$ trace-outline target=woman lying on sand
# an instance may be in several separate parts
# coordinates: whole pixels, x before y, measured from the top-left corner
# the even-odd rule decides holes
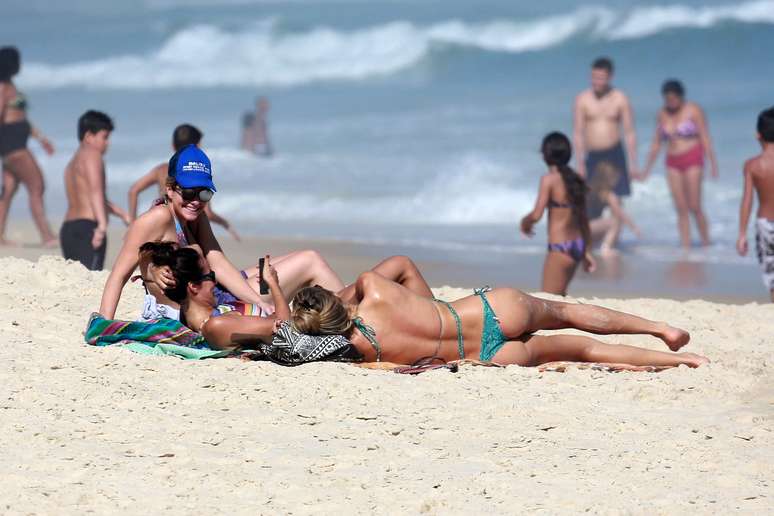
[[[170,161],[165,199],[139,217],[129,226],[121,249],[105,285],[99,312],[107,319],[113,318],[124,286],[137,266],[139,247],[147,241],[176,241],[182,246],[196,244],[201,248],[210,268],[217,273],[220,286],[214,291],[219,301],[232,301],[237,299],[254,304],[267,314],[275,309],[260,296],[255,266],[240,272],[226,257],[214,235],[204,208],[215,192],[209,159],[203,151],[192,145],[176,153]],[[278,271],[284,289],[290,296],[303,286],[318,284],[334,290],[342,288],[343,283],[318,253],[306,250],[274,258],[272,264]],[[164,270],[156,276],[154,267],[149,267],[147,278],[164,287],[174,286],[174,279]],[[156,299],[148,295],[143,312],[150,318],[169,315],[157,312]],[[165,312],[176,312],[177,307],[173,306]]]
[[[290,319],[297,331],[309,334],[346,336],[368,362],[383,361],[410,365],[428,357],[435,357],[447,362],[467,358],[504,364],[534,366],[553,361],[602,362],[628,364],[636,366],[675,366],[684,364],[694,368],[708,362],[707,358],[691,353],[669,353],[622,345],[609,345],[585,336],[567,335],[546,336],[534,335],[535,331],[573,328],[598,334],[646,334],[661,338],[673,352],[688,344],[690,337],[686,331],[668,325],[600,307],[549,301],[533,297],[515,289],[477,290],[475,294],[450,303],[434,299],[429,287],[414,264],[406,257],[392,257],[359,276],[357,282],[336,294],[319,286],[303,288],[294,298]],[[270,339],[275,324],[284,316],[283,312],[269,319],[246,316],[212,317],[215,308],[214,283],[205,260],[197,258],[190,249],[179,249],[172,272],[179,286],[176,291],[167,290],[167,295],[180,301],[188,326],[203,334],[211,345],[223,349],[235,348],[254,339]],[[272,287],[277,288],[272,272],[265,277]],[[275,299],[281,298],[281,293],[274,292]]]

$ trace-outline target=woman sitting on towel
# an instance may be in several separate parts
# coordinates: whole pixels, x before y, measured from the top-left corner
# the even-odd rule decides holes
[[[622,345],[609,345],[588,337],[573,335],[534,335],[535,331],[572,328],[599,334],[645,334],[660,338],[673,352],[678,350],[690,340],[688,332],[661,322],[655,322],[601,307],[549,301],[532,297],[515,289],[478,289],[475,294],[450,303],[434,299],[427,284],[411,261],[404,257],[393,257],[360,275],[356,283],[335,294],[319,286],[303,288],[294,298],[292,312],[286,311],[287,305],[281,302],[274,316],[267,319],[255,317],[212,317],[214,307],[213,284],[206,261],[196,256],[194,250],[180,249],[172,271],[179,286],[166,292],[170,298],[179,300],[189,327],[202,333],[212,345],[222,348],[236,347],[243,342],[270,338],[277,320],[289,318],[295,329],[307,335],[345,335],[368,362],[384,361],[402,364],[412,364],[429,357],[446,361],[469,358],[499,363],[532,366],[554,361],[602,362],[646,366],[676,366],[681,364],[696,367],[708,362],[707,358],[691,353],[669,353]],[[264,275],[278,303],[282,296],[272,268]]]
[[[218,272],[219,284],[215,292],[220,301],[239,300],[259,306],[269,314],[274,308],[261,295],[256,278],[257,272],[255,266],[239,271],[225,255],[215,237],[204,209],[215,192],[210,161],[205,153],[194,145],[189,145],[176,153],[169,162],[165,199],[139,217],[129,226],[122,245],[104,288],[99,312],[106,318],[113,319],[123,289],[138,264],[138,254],[141,244],[150,241],[177,241],[180,246],[194,244],[201,248],[210,268]],[[280,273],[285,290],[291,295],[303,286],[319,284],[335,290],[343,287],[341,280],[317,252],[307,250],[273,258],[273,265]],[[172,286],[174,280],[150,267],[151,279],[164,286]],[[144,310],[148,319],[166,315],[153,312],[156,303],[146,296]]]

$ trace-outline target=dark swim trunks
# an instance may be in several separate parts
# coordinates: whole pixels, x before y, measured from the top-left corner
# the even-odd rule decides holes
[[[600,150],[588,151],[586,158],[587,183],[591,184],[593,179],[596,174],[607,168],[606,173],[612,174],[617,178],[615,181],[614,193],[619,196],[630,196],[630,182],[628,173],[625,153],[622,143],[619,141],[616,145],[608,149]]]
[[[90,270],[98,271],[103,269],[107,244],[107,235],[99,248],[93,249],[91,242],[97,225],[97,221],[86,219],[76,219],[63,222],[60,231],[60,242],[64,258],[66,259],[78,261]]]

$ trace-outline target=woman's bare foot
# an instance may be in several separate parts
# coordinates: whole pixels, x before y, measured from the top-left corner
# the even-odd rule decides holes
[[[3,239],[5,238],[0,238],[0,246],[15,247],[19,247],[19,243],[14,241]]]
[[[57,237],[53,237],[41,243],[41,245],[45,248],[54,248],[59,247],[59,240]]]
[[[664,323],[665,329],[661,332],[660,337],[672,351],[677,351],[684,346],[690,341],[690,334],[686,331],[679,328],[673,327]]]
[[[694,353],[683,352],[678,355],[685,361],[683,363],[689,367],[696,368],[709,363],[710,361],[708,358]]]

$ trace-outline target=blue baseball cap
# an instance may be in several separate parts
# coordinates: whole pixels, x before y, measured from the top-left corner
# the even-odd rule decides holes
[[[207,155],[195,145],[191,144],[181,149],[175,153],[169,161],[168,172],[168,176],[174,177],[176,182],[183,188],[205,188],[216,191],[212,178],[211,163]]]

